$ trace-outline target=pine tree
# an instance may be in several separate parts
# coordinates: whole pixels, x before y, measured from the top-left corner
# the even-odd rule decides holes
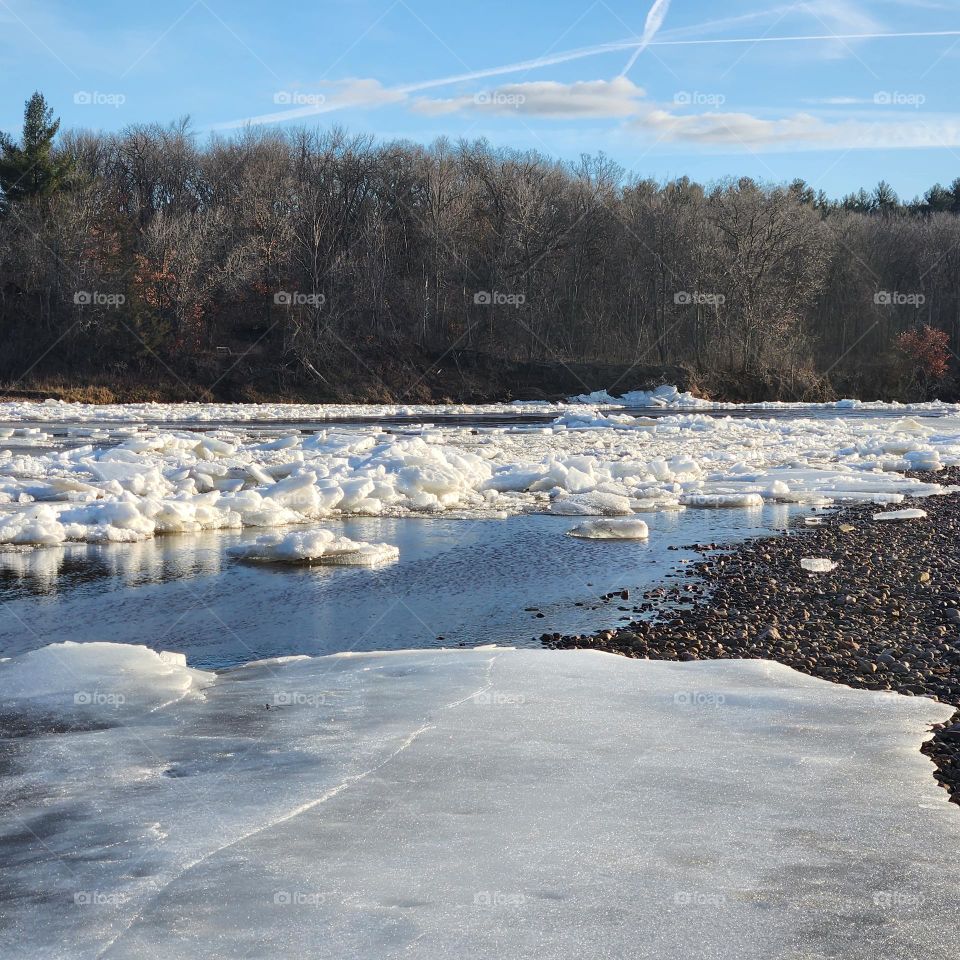
[[[895,211],[899,208],[900,202],[897,194],[889,183],[882,179],[874,189],[872,194],[873,208],[881,213],[890,213]]]
[[[4,207],[27,198],[48,196],[63,186],[71,170],[71,158],[55,156],[53,142],[61,122],[53,117],[53,112],[40,92],[35,92],[25,103],[22,143],[18,146],[8,134],[0,132],[0,206]]]
[[[845,196],[841,202],[841,206],[846,210],[862,213],[870,212],[875,209],[875,202],[873,198],[863,187],[858,192]]]

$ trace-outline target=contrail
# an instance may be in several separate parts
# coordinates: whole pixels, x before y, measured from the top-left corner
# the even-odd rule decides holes
[[[774,37],[736,38],[726,38],[652,41],[648,46],[706,45],[711,44],[753,44],[775,42],[888,39],[917,38],[950,37],[960,36],[960,30],[884,33],[833,34],[819,35],[797,35]]]
[[[635,49],[642,44],[642,40],[631,39],[606,43],[564,51],[534,59],[395,87],[390,89],[398,93],[408,93],[506,74],[530,70],[603,54]],[[960,36],[960,30],[929,32],[854,34],[840,35],[836,34],[797,36],[700,39],[654,40],[644,46],[664,46],[730,44],[748,44],[797,41],[802,42],[839,40],[955,37]]]
[[[630,39],[575,49],[534,59],[385,89],[386,94],[404,95],[470,81],[517,73],[594,56],[636,49],[642,44],[642,40]],[[793,36],[699,39],[651,40],[646,46],[680,46],[834,41],[839,40],[869,40],[960,37],[960,30],[914,32],[807,35]],[[289,110],[215,125],[214,129],[229,129],[251,124],[271,123],[340,110],[355,104],[333,102],[322,105],[296,108]]]
[[[619,76],[624,77],[631,69],[642,52],[652,42],[663,23],[668,11],[671,0],[655,0],[647,15],[642,36],[639,44]]]

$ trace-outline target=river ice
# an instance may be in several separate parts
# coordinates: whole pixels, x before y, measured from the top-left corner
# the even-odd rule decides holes
[[[325,529],[316,529],[307,531],[295,531],[286,535],[272,534],[257,538],[253,543],[235,546],[228,549],[228,555],[249,561],[300,564],[317,563],[348,566],[376,566],[396,560],[399,556],[398,548],[388,544],[374,544],[362,541],[354,541]]]
[[[943,492],[943,487],[903,476],[908,471],[960,464],[960,417],[892,417],[890,406],[872,416],[824,416],[824,408],[798,407],[790,419],[677,413],[660,417],[639,417],[597,404],[525,405],[553,414],[552,422],[495,427],[457,424],[283,426],[282,419],[310,415],[320,421],[343,413],[342,408],[271,405],[145,405],[103,408],[57,403],[0,405],[0,420],[48,425],[5,428],[5,449],[0,450],[0,544],[51,545],[67,541],[138,542],[160,534],[218,529],[273,528],[353,516],[453,516],[497,518],[530,511],[572,516],[623,516],[667,510],[711,508],[753,509],[770,502],[822,505],[858,499],[897,505],[906,495],[924,496]],[[463,417],[526,408],[504,404],[487,407],[449,407],[441,409]],[[159,421],[210,424],[220,415],[220,425],[198,430],[162,426]],[[419,408],[363,407],[367,416]],[[679,394],[665,404],[681,410],[689,401]],[[65,436],[50,431],[69,423]],[[931,405],[927,413],[953,409]]]
[[[487,649],[350,655],[265,661],[217,674],[193,671],[179,659],[122,644],[52,646],[0,664],[0,699],[8,734],[0,743],[0,918],[0,955],[32,960],[68,958],[398,957],[593,957],[895,960],[951,957],[960,932],[956,905],[960,820],[918,748],[930,723],[947,719],[951,709],[924,699],[848,690],[761,660],[679,664],[626,660],[599,653]]]

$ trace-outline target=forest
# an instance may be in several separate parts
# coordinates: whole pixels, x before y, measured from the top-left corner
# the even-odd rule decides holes
[[[90,398],[452,400],[534,398],[607,387],[625,390],[666,380],[728,399],[926,398],[956,394],[954,357],[960,349],[960,179],[904,203],[886,182],[835,201],[803,182],[768,184],[746,179],[702,185],[684,178],[662,183],[622,169],[601,154],[571,163],[475,142],[384,142],[338,129],[248,129],[233,137],[199,136],[188,124],[134,126],[117,133],[63,131],[41,94],[26,104],[23,130],[0,134],[0,386],[4,392]]]

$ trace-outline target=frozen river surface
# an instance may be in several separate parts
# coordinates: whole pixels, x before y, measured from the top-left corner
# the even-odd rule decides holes
[[[960,928],[956,906],[960,820],[917,748],[931,722],[947,719],[952,709],[926,700],[848,690],[761,660],[682,664],[627,660],[602,653],[487,650],[355,655],[255,664],[213,675],[129,645],[47,647],[0,670],[0,699],[12,712],[20,736],[2,741],[0,793],[0,955],[33,960],[295,957],[380,958],[713,958],[717,960],[944,960],[954,957]]]
[[[93,407],[58,404],[0,404],[0,956],[42,960],[295,956],[456,958],[711,957],[717,960],[944,960],[956,955],[959,820],[918,745],[953,709],[918,698],[850,691],[763,661],[664,664],[584,652],[491,649],[483,644],[535,645],[541,633],[596,630],[633,618],[645,588],[684,581],[693,543],[738,541],[851,501],[891,506],[953,491],[942,468],[960,465],[960,411],[949,406],[709,409],[664,390],[620,406],[603,396],[568,405],[499,405],[485,408]],[[582,533],[629,533],[635,540],[569,536]]]

